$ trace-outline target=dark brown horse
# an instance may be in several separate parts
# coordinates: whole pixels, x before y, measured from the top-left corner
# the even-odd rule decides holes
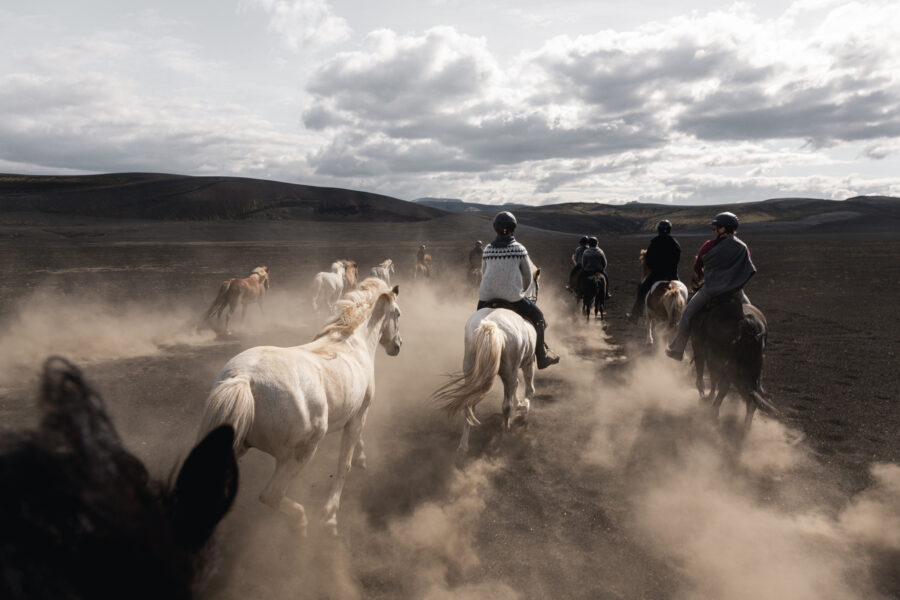
[[[247,278],[233,278],[225,281],[221,284],[216,298],[206,313],[205,319],[208,320],[217,315],[217,331],[230,335],[231,333],[229,326],[231,317],[239,305],[242,307],[241,322],[245,318],[248,305],[255,302],[263,313],[263,300],[266,292],[269,288],[269,276],[268,267],[260,266],[255,268]],[[221,321],[224,314],[225,320],[224,331],[221,327]]]
[[[744,424],[744,435],[749,431],[756,408],[774,416],[779,412],[767,397],[761,385],[761,381],[767,335],[767,323],[764,314],[754,306],[740,303],[740,290],[713,299],[707,307],[696,314],[691,321],[691,341],[694,353],[697,387],[702,399],[711,400],[713,415],[717,417],[721,403],[733,385],[747,404]],[[705,394],[704,370],[709,369],[710,383],[709,395]]]
[[[212,430],[191,452],[177,476],[168,483],[152,480],[142,462],[124,447],[98,395],[85,381],[79,370],[61,358],[46,361],[39,400],[40,424],[34,431],[0,431],[0,599],[19,600],[38,598],[76,600],[102,598],[159,599],[190,599],[210,572],[210,542],[216,526],[229,509],[237,492],[237,466],[232,448],[234,432],[229,425]]]
[[[601,273],[595,273],[581,278],[581,285],[576,291],[576,296],[580,296],[582,300],[582,311],[584,316],[589,320],[592,306],[595,318],[603,319],[604,306],[607,292],[607,280],[605,275]]]

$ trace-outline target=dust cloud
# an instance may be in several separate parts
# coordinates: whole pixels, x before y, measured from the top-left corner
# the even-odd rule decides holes
[[[549,318],[548,344],[563,357],[559,365],[538,373],[528,427],[507,434],[499,428],[501,382],[476,410],[484,424],[473,432],[471,459],[461,470],[453,464],[461,425],[449,422],[429,395],[462,365],[464,323],[476,306],[475,292],[461,280],[440,292],[423,282],[400,281],[401,332],[404,344],[397,358],[377,351],[375,397],[363,432],[369,469],[350,471],[338,516],[339,535],[334,539],[317,525],[335,465],[339,435],[329,435],[288,494],[306,506],[312,524],[306,539],[284,518],[256,500],[275,466],[272,458],[253,450],[241,459],[241,486],[236,505],[221,527],[221,562],[205,597],[226,599],[267,598],[559,598],[632,597],[705,598],[889,598],[900,590],[895,569],[900,557],[900,467],[888,463],[872,466],[873,485],[850,498],[835,487],[830,469],[805,444],[800,433],[781,421],[758,416],[742,445],[736,442],[744,407],[730,397],[717,424],[698,401],[690,367],[649,352],[626,350],[613,345],[602,324],[575,317],[571,299],[542,291],[540,304]],[[201,307],[185,304],[111,303],[101,295],[71,298],[37,292],[20,302],[2,330],[0,384],[38,366],[47,354],[63,354],[75,360],[95,362],[128,357],[155,357],[216,343],[213,332],[194,329]],[[241,328],[282,346],[307,342],[326,316],[313,312],[306,283],[275,280],[262,317],[252,306]],[[213,379],[198,383],[193,392],[200,400]]]

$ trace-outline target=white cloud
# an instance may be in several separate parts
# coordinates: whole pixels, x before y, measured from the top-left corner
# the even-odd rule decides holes
[[[336,44],[346,40],[353,33],[345,19],[335,15],[329,3],[323,0],[240,0],[240,9],[261,9],[270,14],[269,30],[275,32],[280,38],[285,47],[295,52],[300,52],[312,48]]]

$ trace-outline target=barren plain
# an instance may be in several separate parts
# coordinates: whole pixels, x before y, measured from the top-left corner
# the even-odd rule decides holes
[[[526,427],[507,434],[498,429],[499,384],[477,411],[484,423],[475,433],[471,459],[463,470],[453,465],[460,424],[449,422],[428,397],[461,364],[463,324],[475,305],[475,293],[465,283],[461,266],[474,239],[490,240],[489,221],[464,213],[417,223],[320,223],[269,221],[214,223],[124,221],[71,217],[3,228],[0,246],[3,281],[0,291],[0,422],[9,428],[35,425],[36,374],[45,356],[58,353],[78,363],[103,396],[126,443],[159,474],[170,474],[194,441],[204,399],[218,371],[232,355],[255,345],[297,345],[309,341],[326,317],[311,308],[309,289],[313,276],[339,257],[359,261],[361,274],[388,257],[396,262],[404,346],[397,358],[378,353],[376,396],[365,431],[369,470],[351,472],[343,497],[336,539],[313,526],[306,539],[256,499],[273,467],[272,458],[252,450],[242,460],[239,499],[222,526],[220,564],[205,595],[210,598],[887,598],[900,596],[900,411],[897,407],[899,234],[767,234],[759,228],[744,235],[759,272],[747,286],[748,297],[768,316],[770,332],[764,383],[783,413],[779,418],[758,417],[742,448],[734,444],[734,429],[744,410],[739,399],[728,397],[720,423],[712,423],[694,388],[691,364],[670,361],[644,343],[645,330],[624,322],[639,277],[638,253],[651,239],[646,236],[600,237],[610,263],[612,297],[603,322],[583,322],[562,286],[577,236],[524,227],[517,235],[543,270],[540,302],[549,320],[548,343],[563,356],[560,365],[537,373],[537,392]],[[273,283],[262,314],[253,306],[230,338],[220,338],[199,322],[223,278],[246,276],[256,265],[268,265]],[[329,436],[290,492],[316,516],[324,499],[335,460],[337,436]],[[416,248],[425,242],[437,263],[433,279],[414,281],[410,276]],[[682,279],[688,280],[691,259],[705,238],[678,234],[683,250]]]

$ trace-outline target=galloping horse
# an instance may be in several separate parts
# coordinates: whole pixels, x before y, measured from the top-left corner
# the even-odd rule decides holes
[[[240,303],[242,310],[240,319],[242,323],[246,315],[248,305],[255,302],[263,314],[263,300],[266,292],[269,288],[269,281],[268,266],[257,266],[247,278],[233,278],[225,281],[221,284],[216,298],[206,313],[205,319],[207,320],[217,314],[217,330],[222,331],[221,320],[224,313],[225,319],[224,334],[231,335],[229,325],[231,317]],[[228,307],[227,314],[224,310]]]
[[[536,336],[534,326],[512,310],[504,308],[483,308],[471,315],[465,326],[465,347],[462,373],[455,376],[432,394],[432,398],[441,403],[451,419],[461,413],[465,413],[462,436],[456,453],[461,459],[467,455],[471,426],[480,424],[473,410],[485,397],[492,388],[495,376],[499,375],[504,385],[504,397],[502,405],[504,427],[508,432],[512,420],[524,420],[530,408],[530,400],[535,395],[534,380]],[[541,270],[532,264],[533,281],[531,289],[532,298],[536,300],[539,289],[537,282]],[[522,399],[517,398],[518,372],[521,368],[525,385],[525,393]]]
[[[164,482],[151,477],[141,460],[125,447],[105,409],[104,402],[75,366],[58,357],[45,361],[38,406],[40,425],[31,431],[0,431],[0,532],[0,598],[11,600],[42,598],[85,600],[96,598],[126,598],[138,600],[191,598],[203,584],[214,554],[209,548],[216,526],[229,509],[237,493],[238,471],[232,447],[233,429],[225,425],[210,432],[190,453],[176,476]]]
[[[654,344],[653,332],[654,326],[659,323],[664,325],[669,333],[673,332],[677,327],[688,299],[688,290],[685,284],[678,280],[661,280],[652,285],[644,300],[644,313],[648,326],[648,344]],[[643,278],[649,276],[650,272],[645,260],[646,250],[641,250],[640,261],[642,266]]]
[[[391,278],[395,271],[394,265],[392,259],[387,259],[371,269],[370,273],[372,277],[376,277],[382,280],[390,286]]]
[[[592,306],[593,306],[595,318],[603,319],[604,306],[607,292],[607,277],[602,273],[594,273],[583,278],[580,289],[576,291],[576,296],[580,294],[582,301],[582,310],[585,317],[589,320]]]
[[[285,495],[288,486],[313,455],[326,432],[342,431],[337,471],[324,511],[325,525],[336,535],[337,514],[345,478],[352,464],[365,469],[365,458],[361,433],[375,389],[374,355],[380,344],[390,356],[398,355],[402,342],[399,330],[398,286],[392,289],[378,278],[367,278],[358,288],[338,301],[336,313],[309,344],[290,348],[255,347],[238,354],[223,367],[208,397],[200,429],[200,435],[222,423],[231,424],[235,430],[234,446],[239,456],[254,447],[276,458],[275,471],[259,498],[263,503],[296,519],[304,535],[308,522],[304,507]]]
[[[777,416],[779,411],[768,399],[761,385],[761,380],[767,334],[767,322],[762,312],[754,306],[740,303],[740,293],[732,293],[713,299],[707,307],[697,313],[691,321],[691,336],[696,372],[696,385],[702,399],[711,400],[713,416],[717,417],[721,403],[733,384],[746,403],[744,434],[749,431],[756,408]],[[710,368],[710,393],[705,396],[704,367]]]
[[[329,311],[333,311],[337,302],[344,293],[355,288],[357,284],[358,265],[355,261],[344,259],[332,263],[330,272],[320,272],[314,277],[312,304],[314,311],[318,309],[323,300]]]
[[[429,254],[424,254],[424,263],[416,263],[414,267],[413,278],[415,280],[421,277],[430,278],[432,265],[432,256]]]

